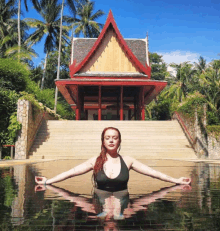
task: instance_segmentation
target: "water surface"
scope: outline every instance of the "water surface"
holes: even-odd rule
[[[59,173],[67,170],[82,162],[82,160],[69,160],[67,161],[53,161],[28,165],[18,165],[13,167],[0,169],[0,230],[211,230],[219,230],[220,224],[220,166],[216,164],[199,163],[165,160],[141,160],[146,164],[173,177],[179,177],[184,176],[193,178],[191,187],[175,186],[172,184],[141,175],[131,170],[128,188],[129,195],[126,193],[120,195],[114,194],[104,195],[94,194],[94,191],[91,180],[92,172],[46,187],[36,187],[34,180],[35,175],[42,175],[49,178]]]

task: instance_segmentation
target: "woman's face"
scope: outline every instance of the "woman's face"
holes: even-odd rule
[[[108,151],[117,151],[118,147],[119,147],[120,143],[119,135],[117,131],[113,129],[109,129],[105,132],[104,137],[104,139],[103,144],[107,150]]]

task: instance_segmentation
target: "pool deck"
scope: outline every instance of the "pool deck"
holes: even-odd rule
[[[36,160],[30,159],[26,159],[24,160],[0,160],[0,168],[3,167],[8,167],[16,165],[31,164],[43,162],[55,161],[60,160],[67,160],[65,159],[42,159]],[[171,160],[178,161],[195,162],[203,162],[216,164],[220,164],[220,159],[181,159],[173,159],[163,158],[163,160]],[[162,160],[161,158],[158,160]],[[70,159],[73,160],[75,159]]]

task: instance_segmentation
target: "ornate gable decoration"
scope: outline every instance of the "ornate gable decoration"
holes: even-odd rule
[[[132,74],[136,75],[139,74],[146,75],[150,78],[150,68],[146,63],[146,67],[141,63],[133,53],[123,38],[116,24],[112,13],[110,9],[110,11],[107,20],[98,38],[89,52],[83,60],[77,66],[76,59],[70,67],[70,76],[73,77],[78,75],[82,77],[84,73],[87,77],[90,73],[93,77],[95,73],[96,74],[111,74],[114,78],[114,74]]]

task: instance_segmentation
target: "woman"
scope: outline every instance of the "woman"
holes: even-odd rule
[[[129,170],[132,169],[142,174],[165,181],[177,184],[183,184],[188,185],[192,181],[188,178],[183,177],[176,179],[178,178],[173,178],[151,168],[143,164],[132,157],[128,156],[123,156],[119,155],[118,151],[121,143],[121,135],[118,129],[113,127],[108,127],[103,130],[101,138],[102,142],[101,151],[100,155],[97,158],[96,156],[77,166],[50,179],[43,177],[36,176],[35,180],[37,184],[44,184],[44,185],[56,183],[72,177],[86,173],[93,170],[93,177],[95,184],[96,193],[103,193],[103,191],[112,192],[118,192],[122,191],[122,195],[125,189],[127,192],[127,185],[129,177]]]

